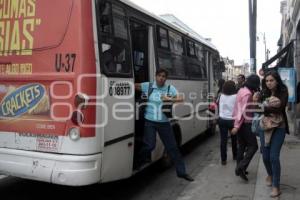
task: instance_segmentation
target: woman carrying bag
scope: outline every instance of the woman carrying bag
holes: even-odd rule
[[[280,177],[281,173],[280,158],[280,153],[285,137],[285,133],[289,134],[289,130],[287,118],[285,109],[288,101],[288,92],[287,88],[283,83],[278,72],[274,71],[269,71],[265,76],[263,83],[262,100],[263,104],[264,116],[270,118],[273,116],[278,116],[282,118],[282,122],[278,125],[274,129],[270,138],[270,141],[266,141],[266,133],[260,134],[260,138],[263,146],[262,151],[264,164],[268,175],[266,179],[266,183],[268,186],[272,186],[272,191],[270,195],[273,198],[278,196],[281,194],[280,187]],[[275,98],[279,99],[280,105],[275,106],[269,103],[264,102],[270,102],[270,100]],[[259,101],[260,97],[255,95],[254,98],[255,101]]]

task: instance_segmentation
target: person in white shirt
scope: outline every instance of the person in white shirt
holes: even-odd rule
[[[220,143],[221,161],[222,165],[226,165],[227,159],[227,143],[228,135],[229,131],[233,128],[233,117],[232,117],[234,105],[235,105],[236,97],[236,87],[234,82],[232,81],[226,81],[223,86],[220,97],[218,102],[219,108],[219,118],[218,123],[220,131],[220,134],[221,138]],[[233,160],[236,160],[237,152],[237,139],[236,135],[231,135],[232,148]]]

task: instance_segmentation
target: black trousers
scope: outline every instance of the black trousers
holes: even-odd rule
[[[220,145],[221,159],[222,161],[226,161],[227,159],[227,147],[228,133],[233,127],[233,120],[230,120],[224,119],[220,117],[218,121],[218,125],[219,125],[221,139],[220,140]],[[235,135],[231,135],[231,139],[232,151],[233,158],[236,158],[237,156],[237,136]]]
[[[258,145],[256,137],[254,133],[252,133],[251,128],[251,123],[243,123],[239,130],[237,134],[238,145],[237,160],[237,170],[243,170],[245,171],[250,163],[250,162],[258,149]]]

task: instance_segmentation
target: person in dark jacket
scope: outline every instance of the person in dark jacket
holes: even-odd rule
[[[273,131],[269,146],[263,145],[262,149],[263,160],[268,175],[266,178],[266,183],[268,186],[272,186],[272,191],[270,195],[272,197],[276,197],[281,194],[280,187],[280,177],[281,173],[280,158],[280,153],[285,137],[285,133],[289,134],[289,130],[286,112],[285,109],[288,102],[288,90],[282,81],[278,72],[274,71],[269,71],[265,76],[263,82],[263,89],[262,94],[261,101],[265,101],[271,97],[277,97],[280,101],[280,107],[274,107],[263,104],[264,115],[268,116],[271,114],[281,115],[283,119],[282,123]],[[260,134],[262,144],[264,144],[264,134]],[[260,96],[254,96],[254,100],[259,101]]]

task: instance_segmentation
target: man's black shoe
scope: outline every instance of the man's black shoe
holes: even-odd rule
[[[248,177],[246,176],[245,171],[241,170],[239,174],[239,175],[243,180],[248,181]]]
[[[185,174],[183,175],[176,175],[180,178],[182,178],[186,180],[191,182],[195,180],[190,176],[191,175]]]

